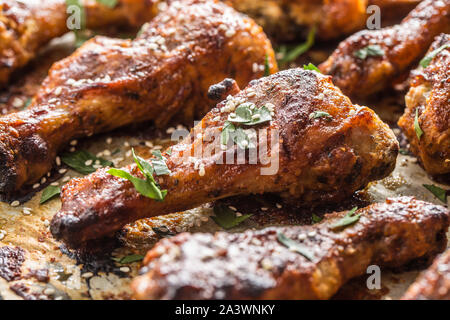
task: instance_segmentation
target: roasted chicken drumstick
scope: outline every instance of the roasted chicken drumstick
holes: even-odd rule
[[[420,67],[412,73],[412,79],[410,89],[405,99],[406,105],[405,113],[400,119],[398,123],[409,140],[412,152],[417,155],[425,169],[430,175],[450,178],[450,83],[449,79],[450,71],[450,35],[444,34],[437,37],[423,61],[423,67]]]
[[[207,97],[208,87],[228,77],[234,77],[239,85],[244,86],[252,79],[260,77],[264,74],[266,58],[271,72],[276,72],[277,68],[272,47],[262,30],[253,20],[223,4],[212,1],[174,1],[170,7],[143,28],[141,33],[134,41],[97,37],[86,43],[71,56],[53,65],[45,81],[27,110],[0,118],[0,192],[9,193],[19,189],[22,185],[34,183],[50,169],[57,153],[72,139],[110,130],[132,123],[151,120],[159,127],[163,127],[170,121],[176,120],[190,124],[195,119],[199,119],[210,110],[211,102]]]
[[[391,130],[368,108],[355,105],[332,84],[331,78],[316,72],[299,69],[291,69],[251,82],[247,88],[217,105],[191,132],[185,139],[163,154],[171,174],[157,176],[161,189],[168,190],[164,201],[157,201],[140,195],[128,180],[118,178],[107,173],[108,169],[101,169],[86,177],[72,180],[62,189],[62,209],[52,220],[51,231],[55,237],[75,245],[87,240],[112,234],[127,223],[143,218],[185,210],[217,199],[238,195],[270,193],[277,193],[287,198],[295,198],[307,205],[316,202],[334,202],[349,196],[372,181],[386,176],[393,170],[398,150],[398,144]],[[259,131],[259,140],[249,151],[259,149],[269,158],[270,163],[263,163],[263,156],[252,164],[249,157],[245,157],[241,163],[234,161],[219,164],[225,155],[233,158],[244,146],[250,146],[250,142],[224,147],[222,139],[208,139],[224,132],[227,118],[237,117],[235,113],[248,107],[254,110],[271,109],[271,119],[256,126]],[[134,165],[125,168],[130,174],[142,177],[139,169]],[[268,115],[260,114],[268,120]]]
[[[450,300],[450,251],[449,249],[435,260],[430,268],[423,272],[419,277],[409,288],[402,299],[407,300]]]
[[[395,78],[406,72],[411,68],[421,59],[437,35],[443,32],[450,32],[450,0],[424,0],[398,25],[378,30],[367,30],[356,33],[341,43],[331,56],[319,67],[322,72],[333,76],[333,82],[346,94],[352,97],[365,97],[388,87]]]
[[[243,233],[190,234],[184,233],[161,241],[144,257],[143,275],[136,278],[131,286],[137,299],[329,299],[348,279],[365,274],[368,266],[374,264],[382,268],[399,267],[417,259],[427,259],[442,251],[447,243],[446,234],[449,224],[450,213],[448,209],[408,197],[388,199],[385,203],[375,204],[355,212],[361,218],[352,225],[337,226],[348,213],[344,212],[331,214],[319,224],[308,226],[284,227],[273,227],[257,231],[250,230]]]
[[[6,84],[13,72],[26,64],[35,57],[39,50],[53,38],[60,36],[69,31],[67,25],[68,18],[66,0],[29,0],[25,1],[11,0],[1,0],[0,5],[0,87]],[[156,14],[157,8],[152,2],[141,0],[119,0],[112,9],[96,0],[81,0],[80,2],[85,11],[86,27],[95,29],[113,25],[128,25],[137,27],[149,20]]]

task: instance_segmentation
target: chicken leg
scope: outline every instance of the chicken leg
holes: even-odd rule
[[[217,199],[238,195],[277,193],[287,198],[297,199],[307,205],[313,203],[338,201],[349,196],[372,181],[385,177],[393,170],[398,150],[398,144],[392,131],[369,108],[356,106],[333,85],[329,76],[324,76],[314,71],[291,69],[251,82],[247,88],[219,104],[207,114],[185,139],[163,154],[171,174],[156,176],[162,189],[168,190],[164,201],[157,201],[143,196],[135,190],[130,181],[110,175],[107,169],[101,169],[86,177],[72,180],[62,189],[62,210],[54,216],[51,226],[52,234],[57,238],[76,245],[87,240],[110,235],[127,223],[143,218],[186,210]],[[231,110],[238,105],[242,108],[249,105],[257,109],[265,106],[272,110],[272,119],[256,126],[259,131],[247,133],[252,137],[259,136],[259,140],[251,147],[252,142],[223,146],[222,136],[226,119],[235,115]],[[142,173],[134,164],[124,169],[133,175],[142,177]],[[262,150],[255,162],[250,156],[255,149]],[[239,152],[244,149],[248,154],[239,164]]]
[[[228,77],[234,77],[239,85],[244,86],[251,80],[264,74],[265,64],[269,66],[269,72],[276,72],[277,67],[272,46],[262,30],[254,21],[223,4],[210,0],[173,1],[171,6],[143,28],[141,33],[134,41],[97,37],[87,42],[71,56],[53,65],[45,81],[27,110],[5,116],[0,118],[0,192],[9,194],[19,189],[22,185],[34,183],[49,171],[57,154],[72,139],[112,130],[128,124],[152,120],[159,127],[164,127],[172,120],[191,124],[194,119],[199,119],[210,110],[211,103],[207,96],[209,86]]]
[[[387,88],[395,77],[409,71],[423,56],[437,35],[443,32],[450,32],[450,0],[424,0],[398,25],[378,30],[367,30],[358,32],[342,42],[329,58],[319,66],[322,72],[333,76],[333,82],[346,94],[352,97],[363,98]]]
[[[132,287],[136,299],[329,299],[348,279],[365,274],[368,266],[374,264],[381,268],[400,267],[414,259],[429,259],[444,249],[447,243],[446,234],[450,219],[450,213],[448,209],[408,197],[399,197],[366,207],[355,212],[360,218],[341,228],[334,228],[348,212],[328,214],[322,223],[311,226],[273,227],[257,231],[249,230],[243,233],[190,234],[182,233],[170,239],[164,239],[148,252],[144,260],[143,275],[133,280]],[[286,246],[293,243],[293,250]]]

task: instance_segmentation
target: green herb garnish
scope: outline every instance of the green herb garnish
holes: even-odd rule
[[[327,120],[331,120],[332,118],[332,117],[329,113],[322,111],[314,111],[309,115],[309,119],[326,118]]]
[[[215,216],[212,216],[213,221],[220,226],[225,229],[230,229],[238,225],[253,215],[251,214],[244,215],[237,217],[239,216],[236,216],[235,212],[226,206],[222,205],[215,205],[214,208],[214,212]]]
[[[132,175],[128,172],[121,169],[111,169],[107,171],[111,175],[129,180],[134,186],[137,191],[141,194],[149,198],[159,201],[163,201],[167,193],[167,190],[161,190],[159,186],[156,182],[153,176],[154,168],[151,164],[135,154],[134,149],[132,149],[133,158],[138,168],[144,175],[145,179],[141,179]]]
[[[420,65],[424,68],[426,68],[433,59],[441,52],[447,48],[449,48],[450,47],[450,43],[448,43],[443,45],[437,49],[433,51],[427,55],[420,61]]]
[[[125,256],[120,258],[114,258],[114,257],[111,259],[121,264],[127,264],[140,261],[144,259],[144,256],[136,254],[132,254],[132,255]]]
[[[269,76],[271,74],[270,71],[269,57],[267,53],[265,56],[264,67],[264,76]]]
[[[56,196],[60,194],[60,189],[58,186],[54,186],[50,185],[44,189],[39,203],[42,204],[46,202]]]
[[[321,73],[321,72],[314,64],[310,63],[307,65],[303,65],[303,69],[306,70],[315,71],[319,73]]]
[[[446,197],[447,199],[447,191],[437,186],[433,185],[423,184],[424,187],[428,190],[441,201],[446,204],[447,202]]]
[[[242,149],[251,148],[255,147],[246,133],[241,127],[236,127],[235,124],[238,125],[252,126],[267,122],[272,120],[271,111],[265,106],[258,108],[257,109],[253,103],[243,103],[237,107],[234,114],[228,116],[228,120],[224,124],[221,134],[221,144],[227,145],[230,137],[232,137],[234,142]]]
[[[385,53],[381,46],[377,45],[369,45],[365,47],[354,52],[354,56],[358,58],[363,60],[370,56],[383,56]]]
[[[284,53],[282,59],[278,62],[282,65],[291,62],[295,60],[301,55],[308,51],[314,44],[316,31],[316,26],[312,26],[314,27],[311,27],[308,33],[306,42],[299,45],[289,50],[286,46],[281,46],[280,48],[280,52]]]
[[[168,168],[166,164],[166,158],[162,156],[161,152],[158,150],[156,150],[151,152],[157,158],[151,160],[154,170],[157,175],[161,175],[170,174],[171,172]]]
[[[300,254],[310,261],[312,261],[314,257],[313,253],[306,247],[295,241],[289,238],[284,234],[282,232],[278,232],[277,235],[277,240],[291,251],[292,251],[296,252]]]
[[[323,219],[324,218],[316,215],[317,214],[312,214],[312,222],[314,223],[318,223],[322,221]]]
[[[74,152],[61,155],[61,160],[67,165],[76,171],[83,174],[89,174],[96,171],[96,168],[92,167],[97,163],[103,167],[109,166],[113,166],[113,162],[100,158],[99,158],[87,151],[83,150],[79,150]]]
[[[232,122],[227,121],[226,120],[222,129],[221,136],[221,144],[226,145],[228,144],[228,142],[231,133],[235,132],[235,127]]]
[[[359,221],[361,214],[359,214],[355,215],[355,213],[358,208],[359,207],[355,207],[349,211],[345,216],[335,223],[330,226],[330,229],[333,230],[341,229],[353,224]]]
[[[416,108],[414,123],[414,128],[417,136],[420,142],[421,137],[423,134],[424,133],[420,126],[419,121],[418,108]]]

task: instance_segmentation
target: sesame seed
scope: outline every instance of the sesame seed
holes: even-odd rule
[[[298,237],[299,240],[305,240],[307,236],[304,234],[299,234]]]
[[[77,145],[78,141],[76,140],[72,140],[71,142],[70,140],[70,145],[75,146]]]
[[[13,207],[16,207],[20,205],[20,202],[17,200],[13,201],[10,205]]]
[[[60,95],[62,90],[62,87],[58,87],[54,90],[54,94],[56,95]]]
[[[93,273],[91,272],[87,272],[83,274],[80,276],[83,278],[88,278],[93,276]]]
[[[25,215],[30,215],[31,213],[31,209],[29,208],[23,208],[22,212],[24,216]]]
[[[5,238],[6,234],[7,233],[1,232],[0,233],[0,240],[3,240]]]
[[[56,158],[56,162],[57,166],[60,166],[61,164],[61,159],[58,155]]]
[[[46,295],[51,295],[55,293],[55,290],[52,288],[47,288],[43,290],[43,293]]]
[[[146,146],[149,148],[153,148],[153,143],[149,141],[146,141],[145,143],[145,147]]]
[[[22,107],[24,103],[22,99],[16,97],[13,101],[12,104],[13,106],[17,108]]]
[[[316,231],[312,231],[308,233],[308,237],[313,237],[317,234]]]
[[[90,160],[86,160],[84,164],[87,166],[88,166],[92,165],[93,161],[92,159],[88,159]]]
[[[76,148],[74,147],[72,147],[68,150],[71,152],[75,152],[76,150]]]
[[[225,32],[225,36],[228,37],[232,37],[236,33],[234,29],[229,29]]]
[[[237,212],[235,213],[237,217],[241,217],[242,215],[242,213],[241,212]]]
[[[261,207],[260,209],[263,211],[267,211],[269,209],[266,207]]]
[[[47,180],[46,177],[42,177],[42,179],[40,181],[41,185],[42,184],[46,183]]]
[[[70,180],[72,178],[69,176],[65,176],[62,180],[62,182],[66,182]]]
[[[204,164],[201,164],[199,168],[199,174],[200,176],[204,176],[205,175],[205,171]]]
[[[67,169],[63,168],[61,169],[60,169],[57,171],[61,174],[63,174],[67,172]]]
[[[228,206],[228,208],[234,211],[237,211],[237,208],[233,206]]]
[[[109,137],[106,139],[106,143],[109,144],[113,143],[112,142],[112,138],[110,137]]]
[[[37,189],[40,185],[40,183],[35,183],[32,187],[33,189]]]
[[[111,155],[111,151],[107,149],[106,148],[103,152],[104,155],[106,156],[110,156]]]
[[[60,184],[57,182],[53,182],[49,185],[53,186],[57,186]]]
[[[48,227],[50,224],[51,223],[47,220],[44,220],[44,226]]]
[[[278,203],[276,203],[276,207],[279,209],[283,208],[282,207],[282,205]]]
[[[130,147],[130,143],[127,141],[125,141],[124,144],[125,147]]]
[[[119,270],[122,272],[126,273],[130,272],[130,268],[128,267],[121,267]]]

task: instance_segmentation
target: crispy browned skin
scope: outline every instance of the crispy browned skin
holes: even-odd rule
[[[402,299],[405,300],[450,300],[450,250],[447,251],[437,258],[436,258],[431,267],[422,273],[419,277],[409,288]]]
[[[324,39],[330,39],[349,34],[363,28],[365,21],[367,0],[329,0],[325,1],[319,0],[262,0],[257,1],[251,0],[223,0],[229,3],[237,10],[245,13],[254,18],[257,22],[263,26],[264,30],[274,38],[280,40],[292,40],[306,34],[308,27],[317,26],[318,28],[317,37]]]
[[[153,249],[148,252],[144,260],[143,275],[136,278],[132,284],[132,288],[137,299],[328,299],[349,279],[364,274],[369,265],[374,264],[383,268],[400,267],[415,259],[432,257],[445,248],[450,213],[446,208],[407,197],[388,199],[385,203],[375,204],[357,211],[361,216],[359,222],[342,230],[331,230],[330,226],[344,216],[346,212],[330,214],[322,223],[311,226],[281,227],[273,227],[257,231],[250,230],[243,233],[190,234],[185,233],[160,241]],[[308,260],[301,254],[291,251],[277,240],[277,236],[280,232],[296,242],[312,254],[312,260]],[[300,234],[307,237],[303,240],[299,239]]]
[[[425,69],[420,67],[412,73],[411,86],[405,100],[407,107],[404,114],[399,120],[398,124],[402,129],[409,141],[411,151],[419,157],[420,161],[427,172],[433,176],[442,176],[446,175],[450,178],[450,47],[448,47],[436,56]],[[450,35],[443,34],[438,37],[429,50],[428,54],[444,45],[450,46]],[[418,110],[418,120],[420,128],[424,132],[419,141],[414,125],[416,110]]]
[[[316,202],[333,202],[350,196],[353,192],[366,186],[368,182],[384,177],[393,170],[399,146],[391,130],[369,108],[356,106],[333,85],[330,77],[301,69],[292,69],[254,81],[244,90],[234,96],[233,101],[241,100],[251,102],[260,107],[269,102],[274,105],[273,120],[260,125],[258,129],[267,129],[267,156],[273,154],[272,164],[261,165],[261,156],[256,164],[250,164],[246,156],[243,164],[218,164],[219,159],[223,159],[225,154],[233,154],[238,147],[234,145],[225,150],[220,149],[220,138],[210,140],[207,136],[219,134],[230,112],[221,111],[227,101],[221,102],[199,123],[183,141],[172,147],[172,155],[165,154],[171,174],[158,177],[161,188],[169,190],[165,200],[160,202],[141,196],[129,181],[109,175],[106,168],[81,179],[74,179],[64,186],[62,197],[62,210],[53,218],[51,230],[54,236],[73,244],[110,234],[129,222],[142,218],[185,210],[210,201],[235,195],[278,193],[285,197],[298,199],[306,205]],[[315,111],[326,111],[333,119],[311,119],[309,115]],[[133,164],[125,169],[134,175],[142,176]],[[273,164],[274,171],[261,174],[261,167],[267,169]],[[280,144],[271,138],[277,132],[279,136]],[[197,167],[204,166],[205,174],[201,176]],[[279,154],[278,169],[275,158]]]
[[[424,0],[402,21],[401,24],[379,30],[367,30],[359,32],[343,41],[329,58],[320,67],[321,71],[333,76],[333,82],[345,93],[353,97],[364,97],[382,90],[390,85],[393,79],[412,68],[416,62],[422,58],[436,36],[442,32],[450,32],[450,0]],[[370,56],[363,60],[355,56],[355,52],[369,45],[379,45],[384,51],[384,56]]]
[[[249,18],[227,6],[213,1],[194,1],[176,2],[142,29],[141,35],[133,41],[98,37],[87,42],[71,56],[54,64],[31,105],[27,110],[0,118],[0,192],[11,193],[23,185],[35,182],[49,170],[57,153],[72,139],[110,130],[132,123],[151,120],[159,127],[163,127],[170,121],[176,120],[191,124],[194,119],[199,119],[212,107],[207,95],[209,86],[228,77],[234,77],[239,85],[244,86],[252,79],[262,76],[264,72],[264,62],[267,55],[272,72],[276,72],[277,68],[273,50],[270,43],[260,27]],[[254,64],[262,67],[254,71]]]
[[[15,0],[3,0],[0,4],[0,87],[6,84],[12,72],[25,65],[36,56],[39,50],[53,38],[60,36],[69,31],[66,24],[67,17],[65,0],[30,0],[22,2]],[[156,13],[156,7],[151,1],[141,0],[119,0],[115,8],[110,8],[94,0],[81,0],[86,13],[86,28],[100,28],[112,25],[126,25],[139,26],[153,17]]]

